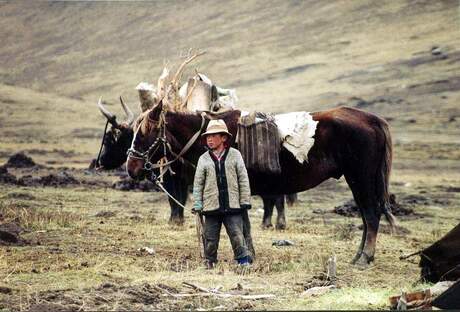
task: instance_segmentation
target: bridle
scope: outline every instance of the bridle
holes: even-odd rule
[[[170,197],[177,203],[182,206],[179,202],[166,191],[162,185],[162,178],[165,173],[169,171],[173,174],[175,174],[169,166],[178,160],[183,160],[182,157],[198,139],[204,127],[205,122],[205,118],[203,114],[201,116],[202,119],[200,129],[196,132],[194,134],[184,146],[178,154],[173,151],[170,144],[167,139],[166,134],[165,112],[162,111],[158,121],[149,120],[149,122],[154,122],[159,130],[160,134],[150,146],[143,153],[132,146],[127,152],[128,159],[130,158],[142,160],[144,161],[144,168],[142,168],[150,174],[147,177],[149,180],[157,185]],[[158,163],[152,163],[151,159],[161,147],[163,151],[163,156]],[[133,139],[133,143],[141,126],[141,123],[140,123]],[[168,160],[168,152],[175,157],[171,160]],[[156,175],[154,171],[156,169],[160,169],[160,174]]]

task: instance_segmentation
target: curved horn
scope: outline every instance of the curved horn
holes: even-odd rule
[[[114,127],[118,127],[118,123],[116,121],[116,116],[114,115],[105,108],[102,103],[102,97],[100,97],[97,104],[101,112]]]
[[[131,125],[133,123],[134,119],[134,115],[132,111],[130,109],[124,102],[121,96],[120,95],[120,100],[122,107],[124,111],[127,116],[126,124]]]

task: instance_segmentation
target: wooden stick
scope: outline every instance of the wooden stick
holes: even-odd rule
[[[203,287],[196,285],[193,284],[188,282],[183,282],[182,284],[187,287],[197,290],[207,293],[211,293],[211,291]]]
[[[195,213],[196,215],[195,219],[196,223],[196,230],[197,234],[198,246],[200,257],[200,258],[204,259],[205,255],[204,254],[205,243],[203,225],[203,216],[198,212]]]
[[[177,298],[203,297],[216,297],[225,299],[232,298],[239,298],[245,300],[255,300],[268,299],[272,299],[276,298],[276,296],[272,294],[268,294],[248,295],[239,295],[235,294],[219,293],[205,293],[202,292],[198,293],[184,293],[176,294],[170,293],[168,294],[166,293],[161,296],[169,296]]]
[[[216,289],[217,290],[210,290],[206,288],[187,282],[185,282],[181,283],[185,286],[202,292],[194,295],[211,296],[215,296],[221,298],[240,298],[246,300],[272,299],[276,297],[275,295],[271,294],[246,295],[234,294],[223,293]],[[189,296],[191,294],[185,294]]]
[[[404,260],[416,255],[421,254],[422,252],[421,250],[407,255],[403,255],[399,257],[400,260]]]

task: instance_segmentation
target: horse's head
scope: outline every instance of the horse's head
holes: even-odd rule
[[[144,179],[150,169],[149,166],[156,163],[164,156],[165,150],[165,138],[166,132],[164,121],[166,112],[163,109],[163,102],[160,101],[156,106],[142,114],[136,121],[133,128],[134,132],[131,146],[128,152],[128,157],[126,165],[127,171],[130,177],[137,180]]]
[[[119,124],[116,120],[116,116],[109,111],[102,103],[101,99],[99,99],[98,106],[101,112],[107,119],[111,126],[109,130],[104,135],[103,145],[98,164],[95,165],[100,169],[104,169],[111,170],[120,167],[126,160],[126,154],[131,144],[133,136],[132,124],[134,120],[134,115],[128,107],[123,101],[121,97],[120,98],[121,105],[127,116],[126,121]]]

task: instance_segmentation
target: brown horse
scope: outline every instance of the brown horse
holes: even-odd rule
[[[365,266],[374,259],[376,240],[381,215],[384,214],[393,228],[395,220],[389,209],[389,196],[388,189],[392,158],[392,147],[388,124],[382,119],[372,114],[354,108],[340,107],[330,110],[312,113],[313,120],[318,121],[313,144],[308,154],[308,162],[299,163],[291,153],[282,148],[280,154],[281,173],[274,175],[248,171],[252,195],[263,195],[288,194],[308,190],[331,178],[339,179],[343,174],[351,190],[354,198],[360,210],[363,222],[363,234],[361,243],[352,262]],[[146,174],[146,160],[152,164],[159,160],[165,154],[156,152],[155,146],[160,141],[166,141],[172,153],[166,156],[180,158],[195,164],[206,148],[197,140],[192,143],[191,139],[205,129],[209,120],[199,114],[171,112],[163,110],[162,102],[153,108],[138,122],[127,164],[128,173],[133,178],[143,178]],[[230,111],[218,116],[224,120],[235,138],[240,111]],[[192,144],[186,152],[182,151],[184,146]],[[182,152],[181,157],[176,157]]]

